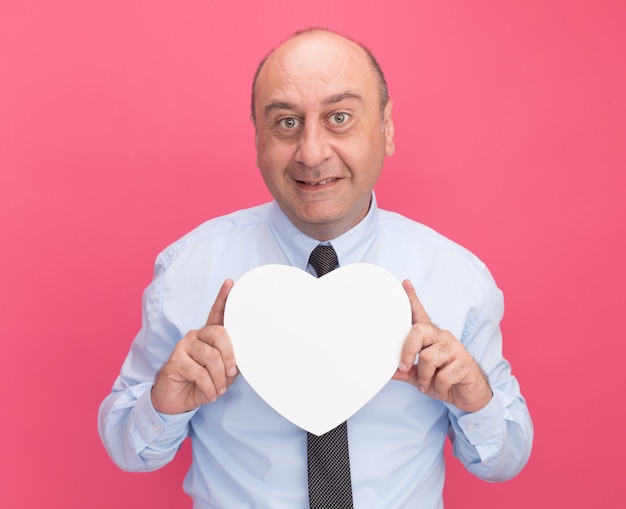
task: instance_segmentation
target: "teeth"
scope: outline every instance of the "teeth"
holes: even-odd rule
[[[322,181],[316,182],[307,182],[307,184],[312,186],[321,185],[328,183],[334,180],[334,178],[329,178]]]

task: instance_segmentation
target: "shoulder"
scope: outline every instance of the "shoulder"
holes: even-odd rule
[[[238,210],[231,213],[208,220],[192,230],[165,248],[157,257],[157,264],[163,267],[167,267],[183,252],[207,245],[218,246],[222,244],[228,244],[230,240],[242,235],[247,234],[256,229],[266,229],[269,219],[270,202],[250,208]]]
[[[466,248],[432,228],[398,213],[380,209],[379,216],[381,235],[390,237],[395,245],[401,245],[410,251],[417,251],[423,255],[448,256],[461,260],[481,268],[485,265],[479,258]]]
[[[399,214],[382,210],[380,217],[380,248],[383,260],[392,260],[390,264],[399,279],[410,278],[417,290],[423,304],[435,322],[452,331],[458,339],[465,337],[467,324],[474,324],[488,316],[498,321],[503,311],[503,296],[486,264],[469,250],[433,229]]]

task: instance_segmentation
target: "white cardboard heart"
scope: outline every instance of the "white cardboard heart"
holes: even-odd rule
[[[399,281],[386,270],[372,264],[359,263],[343,266],[318,279],[302,270],[286,265],[265,265],[252,270],[241,277],[232,288],[226,303],[224,324],[231,338],[240,371],[252,388],[276,411],[296,425],[316,435],[320,435],[334,428],[364,406],[391,378],[398,366],[402,346],[411,326],[411,312],[409,300]]]

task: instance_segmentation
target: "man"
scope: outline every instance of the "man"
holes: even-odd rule
[[[154,280],[144,295],[143,324],[111,393],[100,409],[100,434],[112,459],[125,470],[153,470],[169,462],[186,436],[192,436],[193,462],[184,486],[199,508],[308,508],[307,434],[271,410],[238,373],[236,359],[222,316],[233,281],[254,267],[271,263],[292,265],[315,274],[308,257],[319,243],[334,247],[340,265],[365,261],[384,267],[402,280],[413,311],[413,326],[404,344],[397,372],[385,387],[347,422],[351,497],[356,508],[443,507],[443,447],[447,434],[452,438],[454,453],[474,475],[494,482],[515,476],[529,458],[533,427],[518,385],[502,355],[499,325],[503,308],[501,294],[484,265],[467,251],[422,225],[377,208],[373,190],[387,156],[394,153],[392,111],[383,74],[371,54],[358,44],[328,30],[312,30],[296,34],[262,61],[253,84],[252,117],[256,132],[257,164],[275,202],[209,221],[166,249],[157,260]],[[332,507],[348,507],[351,503],[335,502]],[[417,297],[413,284],[418,288],[425,307]]]

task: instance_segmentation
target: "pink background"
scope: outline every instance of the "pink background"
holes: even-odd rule
[[[140,296],[151,277],[153,259],[166,245],[207,218],[269,199],[254,164],[253,131],[248,119],[250,77],[264,53],[296,29],[312,25],[333,27],[368,43],[384,66],[395,102],[396,154],[389,159],[377,190],[379,203],[430,225],[473,250],[488,263],[506,296],[505,350],[524,389],[536,426],[535,450],[526,469],[513,481],[495,486],[472,478],[455,461],[450,462],[445,493],[448,508],[620,508],[626,506],[625,470],[624,319],[626,196],[626,16],[623,1],[366,1],[268,2],[3,0],[0,9],[0,303],[2,342],[0,357],[0,508],[83,508],[191,507],[180,486],[190,458],[188,444],[169,467],[153,474],[124,474],[109,461],[96,433],[96,409],[109,390],[140,323]]]

